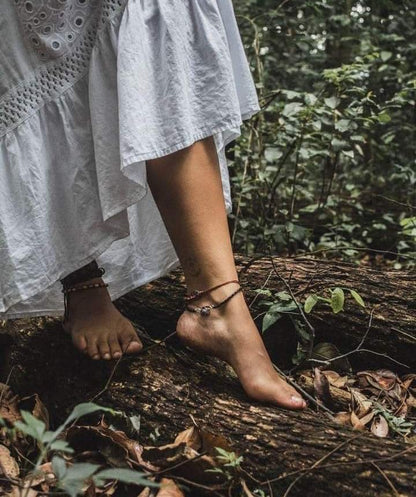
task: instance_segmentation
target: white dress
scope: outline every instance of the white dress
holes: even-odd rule
[[[242,122],[260,110],[258,98],[240,35],[231,0],[0,0],[0,319],[29,316],[63,314],[63,298],[59,279],[94,259],[107,270],[105,277],[113,299],[167,273],[180,264],[146,180],[146,160],[164,156],[213,134],[219,159],[226,210],[231,213],[230,184],[224,146],[240,135]]]

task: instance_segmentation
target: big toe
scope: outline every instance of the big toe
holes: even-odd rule
[[[142,350],[143,346],[141,342],[137,336],[134,330],[130,332],[126,332],[121,335],[120,339],[122,351],[127,354],[137,354]]]
[[[140,352],[142,350],[143,346],[141,342],[136,338],[134,340],[129,343],[128,344],[126,350],[125,348],[125,353],[128,354],[136,354]]]
[[[306,408],[306,403],[302,397],[297,393],[295,389],[290,386],[284,381],[279,378],[254,378],[246,382],[243,382],[243,386],[250,397],[263,402],[269,402],[284,408],[295,410]]]
[[[87,342],[85,336],[81,334],[72,334],[72,339],[73,343],[77,349],[78,348],[81,352],[86,353],[87,351]]]

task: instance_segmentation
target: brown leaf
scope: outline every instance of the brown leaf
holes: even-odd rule
[[[351,415],[349,412],[341,411],[342,412],[335,413],[334,418],[336,423],[343,426],[351,426]]]
[[[176,466],[173,473],[203,484],[216,484],[222,482],[224,478],[222,474],[207,472],[207,470],[213,469],[217,466],[214,456],[216,454],[215,447],[220,447],[227,451],[231,451],[231,444],[223,437],[198,428],[194,426],[182,432],[178,435],[173,443],[158,447],[144,447],[142,456],[144,460],[163,469]]]
[[[96,426],[73,426],[68,429],[66,433],[66,438],[70,445],[78,454],[84,452],[92,454],[95,453],[112,465],[119,466],[125,466],[128,459],[130,459],[149,471],[157,471],[159,468],[153,465],[149,465],[142,457],[143,448],[138,442],[127,437],[126,433],[108,428],[103,422]]]
[[[328,380],[330,385],[338,388],[342,388],[346,386],[348,382],[348,377],[346,376],[341,376],[336,371],[326,370],[322,371],[322,372],[326,377]]]
[[[371,426],[371,430],[373,434],[379,437],[383,438],[387,437],[389,430],[388,424],[386,420],[383,416],[379,416],[375,417]]]
[[[151,491],[149,487],[145,487],[147,488],[143,489],[137,497],[150,497],[150,493]]]
[[[360,387],[365,388],[370,385],[380,390],[386,391],[392,389],[396,384],[398,379],[395,373],[389,370],[382,369],[375,371],[368,371],[358,372],[357,375],[359,379]]]
[[[183,493],[172,479],[164,478],[162,478],[161,483],[162,487],[158,492],[156,497],[185,497],[184,493]]]
[[[326,407],[331,407],[333,403],[330,391],[329,384],[327,377],[321,372],[319,368],[314,368],[314,391],[315,397],[323,403]]]
[[[351,388],[351,392],[352,398],[353,409],[359,418],[362,417],[368,413],[372,407],[373,403],[363,394],[358,390],[354,388]]]
[[[44,422],[48,431],[49,427],[49,415],[48,411],[44,405],[41,401],[37,393],[33,394],[33,395],[23,398],[19,401],[18,406],[19,410],[25,410],[31,412],[33,416],[40,420]]]
[[[351,414],[351,423],[354,429],[358,430],[362,430],[365,429],[365,426],[361,421],[354,411],[352,411]]]
[[[316,344],[313,350],[311,358],[321,360],[331,360],[341,355],[341,353],[337,347],[334,344],[326,342],[323,342]],[[336,370],[341,371],[351,371],[351,365],[346,357],[344,358],[337,359],[331,362],[331,367]]]
[[[408,397],[407,398],[406,403],[409,407],[414,408],[416,408],[416,397],[409,393]]]
[[[369,413],[360,418],[360,423],[365,426],[368,423],[372,420],[375,414],[374,415],[374,411],[370,411]]]
[[[18,462],[12,457],[8,448],[0,444],[0,472],[8,478],[14,479],[18,477],[20,472]]]
[[[18,396],[14,395],[12,391],[8,385],[0,383],[0,417],[12,424],[16,421],[22,419],[19,411],[18,404]]]

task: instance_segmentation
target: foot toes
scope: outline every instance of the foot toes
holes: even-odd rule
[[[122,355],[122,351],[118,340],[116,336],[111,336],[109,339],[109,344],[111,356],[114,359],[119,359]]]
[[[98,347],[99,353],[102,359],[108,360],[111,359],[111,354],[110,349],[109,342],[107,337],[100,337],[100,341],[98,343]]]
[[[130,354],[134,354],[138,353],[142,350],[143,346],[141,342],[136,338],[133,341],[127,342],[127,346],[125,349],[125,353]]]
[[[305,402],[302,398],[295,390],[279,377],[276,379],[270,379],[260,378],[250,381],[243,385],[248,395],[254,399],[267,402],[271,402],[285,408],[292,409],[302,409],[307,406]]]
[[[82,335],[78,334],[74,334],[72,338],[73,339],[73,343],[81,352],[86,353],[88,351],[86,338]]]
[[[99,359],[100,357],[100,355],[98,349],[97,342],[95,338],[91,338],[91,339],[87,341],[87,352],[93,360],[94,359]]]
[[[129,354],[135,354],[141,351],[143,347],[141,342],[138,337],[133,327],[131,330],[127,330],[121,334],[120,339],[120,344],[122,349],[124,353]]]

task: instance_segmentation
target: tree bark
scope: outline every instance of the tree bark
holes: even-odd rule
[[[415,273],[395,270],[377,270],[353,264],[302,257],[287,259],[264,257],[250,259],[236,255],[235,257],[240,279],[254,318],[260,329],[264,308],[261,304],[261,298],[256,298],[255,289],[264,287],[275,292],[288,290],[281,278],[288,282],[296,299],[302,304],[310,293],[324,295],[326,289],[340,287],[356,290],[363,298],[367,307],[362,308],[346,293],[345,311],[334,314],[329,306],[318,303],[307,317],[316,331],[316,342],[330,342],[336,344],[342,353],[350,352],[358,346],[368,327],[371,309],[373,312],[371,326],[363,347],[379,354],[385,354],[409,366],[415,366],[416,332],[416,310]],[[178,270],[129,294],[120,300],[120,306],[124,312],[151,332],[160,335],[161,330],[174,330],[175,319],[180,315],[184,288],[183,274]],[[291,367],[291,358],[296,348],[295,330],[289,319],[281,319],[270,329],[265,338],[273,359],[283,367]],[[391,367],[406,373],[409,368],[401,368],[387,357],[363,352],[348,356],[353,367]]]
[[[275,495],[283,495],[295,479],[302,475],[287,495],[293,496],[318,496],[359,497],[396,495],[392,488],[401,495],[412,496],[416,487],[416,447],[398,440],[379,439],[370,434],[342,428],[327,418],[324,413],[308,409],[304,412],[292,412],[248,401],[232,372],[218,360],[204,358],[169,341],[164,345],[155,345],[145,340],[145,352],[137,357],[126,357],[118,364],[111,382],[107,384],[115,364],[92,361],[74,350],[56,320],[46,318],[8,323],[7,328],[16,338],[9,361],[10,385],[20,394],[38,393],[47,405],[54,423],[58,423],[75,404],[89,400],[121,410],[129,414],[141,415],[141,442],[155,444],[148,438],[157,428],[160,435],[158,443],[170,443],[178,432],[192,425],[191,417],[205,430],[226,436],[234,450],[243,456],[243,467],[251,476],[244,476],[248,486],[269,492],[268,479]],[[415,340],[411,320],[415,307],[410,295],[411,277],[404,272],[392,271],[377,271],[326,261],[274,259],[278,271],[287,281],[291,272],[290,287],[301,303],[310,290],[319,294],[324,288],[340,285],[356,289],[370,307],[378,306],[373,315],[373,327],[369,334],[369,346],[405,362],[410,362],[412,354],[406,350]],[[132,293],[120,300],[119,305],[132,319],[154,335],[166,335],[174,329],[183,293],[183,278],[179,270]],[[324,307],[317,308],[310,316],[319,338],[335,342],[344,353],[358,344],[367,326],[368,313],[351,304],[344,313],[334,315]],[[268,259],[250,260],[237,257],[240,279],[246,287],[246,295],[250,303],[255,288],[261,288],[269,275],[268,288],[280,291],[284,289],[282,282],[273,275],[273,267]],[[257,309],[258,299],[252,307],[255,316]],[[201,490],[191,495],[203,495]]]

